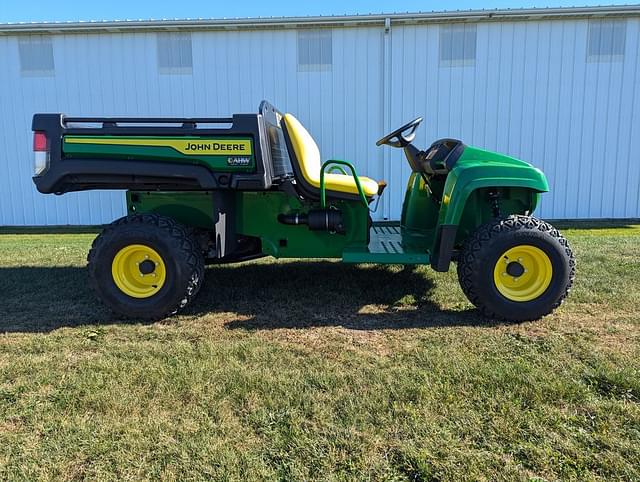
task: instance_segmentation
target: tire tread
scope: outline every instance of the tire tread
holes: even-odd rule
[[[96,237],[88,254],[87,259],[89,275],[89,285],[96,295],[101,298],[99,283],[95,275],[98,265],[96,261],[99,251],[110,243],[114,241],[118,234],[118,228],[124,225],[148,225],[157,227],[166,233],[175,249],[182,251],[187,261],[188,270],[192,274],[184,292],[179,301],[176,305],[165,310],[162,314],[155,313],[148,316],[142,315],[136,316],[145,319],[161,319],[175,314],[189,304],[195,297],[199,291],[204,281],[204,259],[197,243],[193,238],[186,227],[169,217],[150,213],[125,216],[114,221],[110,224]],[[126,313],[118,312],[126,317]]]
[[[542,232],[554,238],[562,247],[568,259],[569,269],[568,280],[563,291],[555,302],[549,306],[541,316],[549,314],[561,305],[570,292],[575,276],[575,258],[566,238],[552,225],[535,217],[523,215],[511,215],[507,217],[497,219],[480,226],[467,240],[464,245],[458,263],[457,272],[460,285],[464,293],[471,303],[476,306],[484,317],[502,320],[507,320],[507,318],[498,314],[479,294],[473,278],[474,273],[478,270],[482,251],[487,244],[491,243],[493,239],[506,233],[511,233],[524,230],[530,230]]]

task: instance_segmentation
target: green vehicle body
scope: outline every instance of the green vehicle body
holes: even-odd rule
[[[431,264],[436,270],[445,271],[468,236],[479,226],[500,215],[531,214],[537,206],[540,193],[549,190],[543,173],[528,163],[511,157],[458,143],[460,151],[454,165],[444,172],[427,175],[415,168],[409,178],[399,226],[372,225],[369,211],[373,197],[365,195],[353,164],[347,161],[328,160],[321,166],[319,196],[302,195],[289,185],[271,183],[270,131],[262,123],[268,112],[281,116],[272,106],[263,102],[259,116],[244,114],[225,119],[207,119],[203,121],[233,123],[233,129],[209,131],[204,135],[194,127],[203,120],[182,119],[180,128],[126,128],[118,126],[118,122],[164,122],[168,119],[107,119],[67,118],[60,114],[36,114],[32,129],[46,132],[51,159],[49,169],[33,178],[40,191],[58,193],[90,189],[127,189],[126,195],[128,214],[154,213],[170,217],[195,230],[213,233],[222,209],[232,218],[233,236],[260,240],[251,256],[264,255],[280,258],[338,258],[350,263]],[[344,231],[319,230],[282,222],[280,216],[303,216],[316,212],[340,212]],[[358,194],[337,197],[326,188],[325,179],[331,171],[353,177]],[[75,122],[102,122],[102,128],[75,129],[70,123]],[[217,256],[219,262],[242,260],[227,254]],[[155,178],[155,171],[163,173],[161,178]],[[216,176],[213,182],[206,179],[208,175]],[[191,184],[180,185],[188,177]]]
[[[344,261],[355,263],[370,262],[386,264],[429,264],[433,253],[437,252],[438,231],[444,226],[455,227],[455,246],[459,247],[471,232],[494,216],[488,192],[496,192],[500,197],[501,214],[531,214],[538,204],[540,193],[548,191],[548,184],[543,172],[523,161],[490,151],[467,146],[461,157],[444,181],[429,187],[422,176],[413,172],[409,179],[400,222],[400,233],[402,237],[402,252],[380,250],[372,252],[369,247],[368,207],[358,200],[333,200],[330,204],[342,212],[349,229],[345,235],[302,229],[298,226],[280,224],[277,220],[279,213],[296,212],[305,213],[318,207],[318,203],[309,203],[284,192],[254,192],[238,191],[234,193],[236,209],[236,229],[239,234],[260,238],[263,254],[279,258],[340,258]],[[128,213],[154,213],[169,216],[186,225],[207,229],[215,224],[215,211],[210,192],[160,192],[128,191],[127,196]],[[128,151],[122,151],[123,158],[132,154]]]

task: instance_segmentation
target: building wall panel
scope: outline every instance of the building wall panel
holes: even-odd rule
[[[620,218],[640,216],[638,177],[640,162],[637,151],[640,128],[637,112],[639,86],[638,18],[628,18],[626,32],[626,51],[623,59],[592,61],[587,59],[588,20],[509,22],[480,23],[477,29],[477,56],[474,65],[445,66],[439,65],[437,46],[439,25],[400,26],[392,29],[393,80],[392,91],[403,96],[402,101],[392,103],[391,124],[398,125],[421,113],[425,113],[425,123],[419,132],[417,143],[424,146],[437,137],[458,137],[470,144],[510,154],[528,161],[544,170],[549,180],[551,192],[543,196],[539,215],[550,218]],[[400,181],[408,176],[408,167],[394,168],[391,215],[397,216],[401,205]],[[400,164],[402,155],[397,151],[391,158]]]
[[[386,35],[383,27],[332,28],[332,64],[330,69],[305,71],[297,67],[297,28],[223,31],[195,31],[191,34],[193,65],[191,73],[171,74],[159,72],[155,33],[52,34],[55,68],[54,76],[29,76],[21,73],[17,35],[0,36],[0,200],[0,225],[100,224],[125,214],[123,192],[72,193],[60,197],[39,195],[32,184],[31,117],[35,112],[63,112],[77,115],[224,116],[236,112],[254,112],[263,97],[299,117],[317,139],[324,157],[352,160],[360,173],[382,179],[386,171],[390,186],[374,218],[399,219],[409,169],[400,150],[374,147],[387,126],[396,127],[419,115],[426,117],[415,143],[423,148],[440,137],[458,137],[470,144],[506,153],[527,160],[546,171],[552,192],[543,196],[539,214],[548,218],[640,217],[640,70],[640,19],[628,17],[624,58],[594,61],[587,57],[589,23],[587,19],[484,22],[476,24],[476,61],[459,65],[440,63],[440,24],[393,25]],[[389,46],[389,59],[384,56],[385,35]]]

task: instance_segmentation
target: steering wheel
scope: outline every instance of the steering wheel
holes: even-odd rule
[[[375,146],[387,145],[398,148],[407,146],[415,139],[415,132],[419,124],[423,121],[423,117],[419,117],[397,129],[377,141]],[[404,134],[405,131],[410,131],[406,134]]]

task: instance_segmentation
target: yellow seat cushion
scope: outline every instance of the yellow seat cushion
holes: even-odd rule
[[[288,113],[283,116],[283,120],[285,121],[290,140],[302,174],[308,184],[316,188],[320,189],[320,173],[322,165],[319,149],[313,138],[300,122],[291,114]],[[358,190],[354,179],[351,174],[346,175],[334,173],[325,173],[325,186],[327,190],[350,194],[358,195]],[[376,195],[378,191],[378,184],[375,180],[362,176],[358,176],[362,188],[366,196],[370,197]]]

